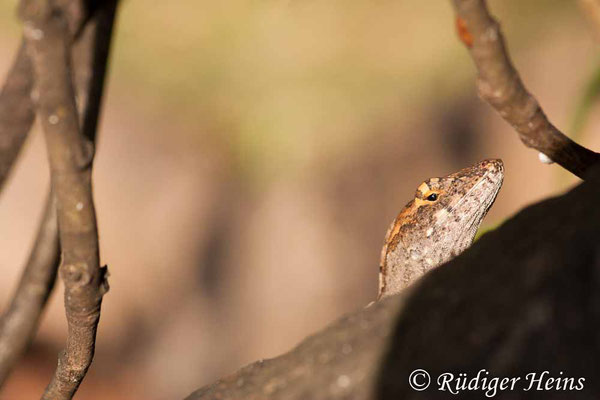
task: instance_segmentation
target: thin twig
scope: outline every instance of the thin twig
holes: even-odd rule
[[[477,87],[480,96],[494,107],[506,121],[510,123],[519,133],[521,141],[527,146],[539,151],[574,174],[582,178],[590,167],[600,161],[600,155],[574,142],[550,123],[536,100],[525,88],[509,57],[499,25],[489,14],[485,0],[453,0],[458,22],[460,36],[470,52],[478,71]]]
[[[16,362],[29,346],[35,334],[45,304],[54,284],[59,261],[59,246],[57,228],[56,208],[54,203],[52,194],[49,194],[44,212],[44,216],[39,228],[35,242],[25,269],[10,305],[0,321],[0,385],[2,385]]]
[[[82,134],[91,141],[95,141],[101,106],[102,97],[105,81],[111,42],[118,0],[104,0],[97,8],[90,10],[91,20],[80,30],[81,32],[73,47],[73,78],[76,91],[76,98],[81,117],[80,121]]]
[[[15,162],[34,120],[35,114],[33,103],[31,98],[33,82],[31,64],[25,49],[25,42],[23,38],[15,60],[0,93],[0,190],[1,190]],[[83,0],[57,0],[60,6],[66,10],[69,28],[73,37],[77,36],[85,25],[93,10],[87,6],[88,2]]]
[[[32,87],[31,70],[31,65],[23,44],[19,49],[13,65],[10,70],[5,83],[0,93],[0,191],[8,176],[33,123],[35,114],[30,96]]]
[[[35,334],[43,309],[53,287],[59,260],[58,232],[56,224],[56,209],[49,204],[53,199],[49,196],[48,202],[31,255],[21,277],[20,282],[9,307],[0,319],[0,388],[5,381],[15,364],[29,346]],[[90,20],[84,27],[79,25],[84,18],[80,15],[71,16],[80,30],[73,52],[75,78],[75,84],[83,129],[85,136],[94,139],[99,115],[102,91],[104,84],[109,48],[116,8],[117,0],[110,0],[103,3],[98,10],[94,10]],[[24,62],[23,57],[27,61],[28,71],[21,74],[22,78],[31,88],[32,72],[29,60],[23,45],[15,65]],[[33,104],[27,95],[23,101],[29,101],[29,108],[33,115]]]
[[[92,194],[91,178],[94,144],[81,133],[80,129],[70,66],[71,46],[66,19],[63,13],[45,0],[31,0],[21,3],[21,16],[24,22],[24,32],[34,71],[36,88],[39,92],[37,110],[45,135],[51,174],[52,185],[57,201],[57,214],[62,253],[60,273],[65,285],[65,306],[68,325],[68,334],[66,347],[60,356],[55,374],[43,395],[43,399],[71,399],[84,377],[91,363],[94,354],[96,333],[102,298],[107,289],[105,268],[100,268],[96,219]]]

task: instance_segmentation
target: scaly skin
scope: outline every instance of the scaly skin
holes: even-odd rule
[[[378,299],[395,294],[408,286],[427,271],[448,261],[462,252],[470,246],[483,219],[492,205],[501,187],[504,175],[503,161],[496,159],[481,162],[444,177],[428,179],[419,186],[413,199],[404,207],[388,230],[381,257],[379,291]]]

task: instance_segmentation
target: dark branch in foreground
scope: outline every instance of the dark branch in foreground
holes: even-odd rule
[[[108,63],[107,62],[109,55],[118,0],[103,0],[96,9],[90,10],[91,18],[86,25],[80,28],[80,33],[73,47],[73,78],[76,91],[77,105],[81,115],[80,122],[82,134],[91,141],[95,142]]]
[[[600,161],[600,155],[574,142],[562,133],[550,123],[537,101],[525,88],[509,57],[499,25],[488,12],[485,0],[453,0],[461,32],[461,38],[469,50],[478,71],[477,87],[480,96],[495,108],[505,120],[515,128],[524,144],[539,151],[577,176],[582,178],[589,168]]]
[[[465,373],[472,379],[481,368],[489,371],[489,377],[522,377],[515,391],[498,391],[493,399],[600,399],[600,341],[597,334],[600,324],[600,207],[600,168],[594,168],[586,181],[563,196],[543,201],[520,212],[497,229],[485,235],[469,249],[451,261],[425,275],[410,291],[380,302],[344,318],[305,340],[294,350],[277,358],[251,364],[233,375],[192,393],[187,400],[305,400],[342,400],[447,399],[454,396],[438,390],[437,378],[442,372]],[[583,390],[524,391],[526,375],[531,372],[541,373],[547,369],[553,377],[582,377],[586,378]],[[419,368],[427,370],[432,379],[430,388],[420,393],[409,387],[410,373]],[[462,391],[457,399],[486,399],[482,390]]]
[[[70,66],[71,42],[66,19],[61,10],[53,7],[48,1],[32,0],[23,2],[20,12],[24,23],[24,32],[34,71],[36,88],[39,92],[37,111],[45,133],[53,189],[57,200],[57,213],[62,255],[60,273],[65,285],[65,304],[68,326],[68,334],[66,347],[59,357],[57,370],[44,395],[43,399],[71,399],[84,377],[91,363],[94,353],[96,333],[102,298],[107,289],[106,270],[100,267],[99,260],[97,226],[92,194],[91,179],[94,144],[81,133]]]

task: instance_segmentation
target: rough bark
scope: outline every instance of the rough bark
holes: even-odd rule
[[[481,368],[489,371],[491,376],[525,377],[527,373],[549,371],[555,377],[562,371],[565,377],[585,377],[585,388],[580,391],[551,390],[547,391],[499,391],[494,399],[538,398],[543,399],[595,399],[600,397],[600,340],[596,332],[600,324],[600,168],[594,168],[589,179],[564,195],[527,207],[496,230],[485,235],[463,254],[429,273],[406,293],[395,296],[344,318],[306,340],[295,349],[277,358],[252,364],[227,378],[194,392],[187,400],[264,399],[354,399],[358,400],[459,398],[464,399],[486,398],[482,390],[461,392],[457,397],[437,390],[436,378],[441,372],[466,373],[472,378]],[[433,378],[432,387],[422,392],[413,391],[407,383],[411,372],[418,368],[426,369]]]

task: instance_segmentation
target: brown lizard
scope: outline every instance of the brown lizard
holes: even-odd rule
[[[388,230],[381,256],[378,299],[398,293],[427,271],[453,258],[470,246],[483,219],[492,205],[502,184],[504,173],[503,162],[498,159],[489,159],[444,177],[428,179],[417,188],[414,199],[409,202],[399,214]]]

